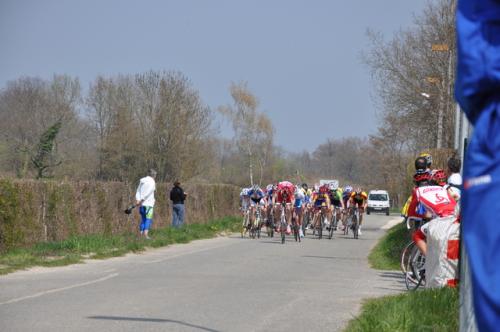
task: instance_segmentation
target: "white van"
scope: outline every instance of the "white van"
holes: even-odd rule
[[[383,190],[371,190],[368,195],[367,214],[369,214],[373,211],[374,212],[385,212],[386,215],[389,215],[390,206],[389,195],[387,191]]]

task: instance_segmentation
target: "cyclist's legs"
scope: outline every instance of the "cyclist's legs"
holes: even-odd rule
[[[296,215],[297,223],[300,227],[302,224],[303,214],[304,206],[301,207],[296,209]]]
[[[360,206],[358,207],[359,213],[359,226],[361,226],[362,225],[363,217],[364,210],[362,206]]]
[[[250,209],[250,223],[248,224],[253,225],[255,219],[256,209],[256,204],[252,201],[251,200]]]
[[[419,229],[413,233],[412,238],[418,248],[422,253],[425,257],[426,255],[427,249],[426,238],[425,234]]]
[[[292,204],[287,202],[286,205],[286,213],[287,224],[289,225],[291,224],[292,216]]]
[[[320,218],[321,207],[316,207],[316,205],[313,209],[314,212],[313,217],[312,225],[313,229],[315,229],[317,225]]]

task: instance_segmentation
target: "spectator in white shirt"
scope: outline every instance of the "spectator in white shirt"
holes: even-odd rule
[[[462,177],[460,173],[461,163],[460,159],[455,157],[451,157],[448,161],[448,184],[453,194],[455,200],[459,200],[461,196],[462,181]]]
[[[140,206],[139,210],[141,217],[140,232],[146,239],[150,239],[148,233],[150,228],[153,221],[153,209],[155,202],[154,193],[156,189],[155,179],[157,172],[153,169],[148,170],[148,176],[141,178],[136,192],[136,205]]]

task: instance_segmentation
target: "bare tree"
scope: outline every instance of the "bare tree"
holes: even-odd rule
[[[249,174],[250,183],[254,185],[254,168],[258,164],[260,173],[259,180],[262,184],[265,169],[271,157],[273,149],[273,141],[274,129],[270,120],[266,115],[257,111],[258,105],[258,100],[249,90],[246,83],[243,82],[238,84],[233,83],[230,87],[230,92],[234,102],[234,106],[227,106],[219,108],[219,111],[230,119],[233,126],[235,137],[235,141],[240,150],[245,156]]]
[[[453,146],[453,127],[454,115],[453,89],[456,49],[454,31],[454,13],[456,5],[456,0],[440,0],[434,3],[429,3],[422,14],[415,18],[414,27],[397,33],[387,43],[380,34],[370,31],[368,35],[372,43],[371,49],[363,55],[363,59],[371,71],[378,101],[383,109],[382,126],[392,126],[390,119],[395,116],[400,117],[406,122],[414,124],[408,129],[406,138],[416,149],[427,148],[447,148]]]
[[[8,83],[6,88],[0,92],[0,124],[1,138],[7,147],[8,154],[5,159],[7,168],[14,169],[19,177],[26,177],[32,168],[31,158],[37,153],[37,147],[44,132],[56,122],[61,121],[61,127],[53,146],[54,154],[60,154],[60,150],[65,149],[67,139],[72,136],[72,128],[80,121],[75,110],[80,102],[80,85],[78,80],[62,75],[55,75],[50,82],[37,78],[24,77]]]

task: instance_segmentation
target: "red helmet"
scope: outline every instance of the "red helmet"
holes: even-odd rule
[[[438,185],[442,186],[446,184],[447,176],[445,172],[441,169],[438,169],[434,171],[430,179]]]
[[[414,176],[414,182],[417,183],[425,181],[429,181],[431,179],[431,175],[427,172],[417,172]]]
[[[326,185],[322,185],[319,189],[320,193],[327,193],[328,191],[328,186]]]

